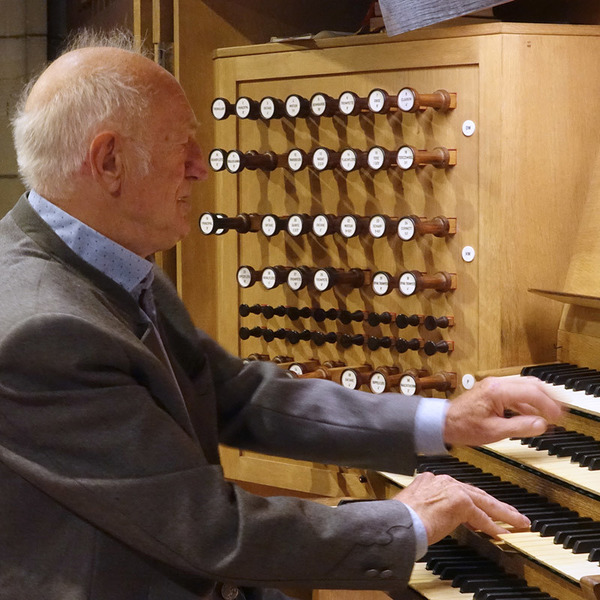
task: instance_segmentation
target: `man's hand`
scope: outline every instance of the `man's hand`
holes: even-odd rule
[[[561,405],[548,396],[541,381],[532,377],[513,379],[496,378],[490,377],[480,382],[473,388],[450,402],[447,413],[444,431],[444,441],[451,445],[479,445],[493,442],[509,437],[524,437],[541,434],[546,430],[548,423],[555,423],[560,420],[562,413]],[[504,412],[507,408],[520,414],[510,418],[504,418]]]
[[[422,521],[427,533],[429,545],[441,540],[462,523],[473,529],[480,530],[492,536],[508,532],[493,521],[500,521],[518,528],[527,528],[530,524],[529,519],[520,513],[513,507],[497,500],[485,492],[473,486],[459,482],[447,475],[435,475],[426,472],[418,475],[412,483],[394,497],[413,509]]]

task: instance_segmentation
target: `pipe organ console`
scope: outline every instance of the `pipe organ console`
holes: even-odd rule
[[[212,105],[217,144],[208,157],[216,183],[218,212],[199,215],[199,235],[212,235],[221,270],[217,282],[220,343],[250,361],[272,356],[293,377],[326,378],[356,390],[452,397],[470,388],[484,373],[559,360],[554,388],[573,384],[566,420],[536,439],[503,441],[482,448],[455,449],[452,456],[423,460],[420,469],[448,473],[503,498],[530,516],[532,531],[508,533],[498,542],[459,528],[452,538],[435,545],[415,568],[409,597],[473,600],[600,598],[600,478],[600,409],[588,390],[600,390],[600,374],[571,364],[600,368],[600,283],[590,248],[600,257],[600,201],[591,207],[580,200],[600,187],[592,176],[600,129],[595,99],[600,97],[600,27],[486,23],[469,27],[429,29],[391,38],[374,36],[217,50],[215,58],[217,95]],[[230,478],[326,496],[387,497],[403,482],[398,476],[280,459],[223,449],[223,463]],[[317,591],[318,600],[383,598],[377,593]],[[580,220],[592,229],[586,234],[578,230]]]

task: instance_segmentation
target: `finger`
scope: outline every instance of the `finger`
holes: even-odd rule
[[[532,405],[525,401],[522,402],[517,403],[514,408],[517,412],[521,414],[534,415],[540,415],[538,408]]]
[[[495,422],[493,431],[496,436],[496,440],[512,437],[528,437],[544,433],[547,429],[548,423],[544,418],[535,416],[523,415],[520,415],[509,418],[500,418]]]
[[[531,414],[535,414],[543,416],[550,421],[561,417],[563,410],[560,404],[554,400],[547,394],[544,383],[534,377],[524,377],[517,379],[489,378],[482,381],[484,395],[492,399],[495,405],[497,414],[501,416],[506,408],[516,410],[520,408]]]
[[[517,404],[514,410],[518,413],[524,415],[529,415],[542,416],[539,411],[538,407],[531,405],[528,401],[524,401]],[[561,411],[558,417],[551,421],[556,424],[556,423],[560,422],[565,414],[565,408],[561,404],[560,409]]]
[[[563,412],[562,406],[548,395],[546,385],[538,379],[534,377],[524,377],[519,379],[510,381],[510,383],[505,389],[506,396],[504,405],[508,408],[520,408],[519,412],[524,412],[527,414],[535,414],[544,416],[549,419],[553,419],[560,418]]]
[[[502,534],[509,533],[509,531],[494,521],[482,510],[475,507],[469,517],[469,520],[464,524],[474,530],[481,531],[493,537],[498,537]]]
[[[475,491],[469,491],[472,500],[476,508],[484,512],[491,519],[495,521],[501,521],[509,525],[519,528],[529,527],[530,523],[529,519],[512,506],[496,499],[492,496],[481,490],[474,487]]]

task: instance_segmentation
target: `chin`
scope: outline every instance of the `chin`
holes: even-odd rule
[[[179,229],[176,239],[174,241],[171,246],[172,247],[185,238],[190,233],[191,229],[191,228],[190,224],[186,221]]]

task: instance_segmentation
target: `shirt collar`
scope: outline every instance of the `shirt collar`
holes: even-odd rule
[[[28,196],[29,203],[35,211],[73,252],[95,268],[110,278],[132,295],[137,301],[142,290],[150,287],[154,277],[153,266],[152,262],[139,256],[88,226],[32,190]]]

